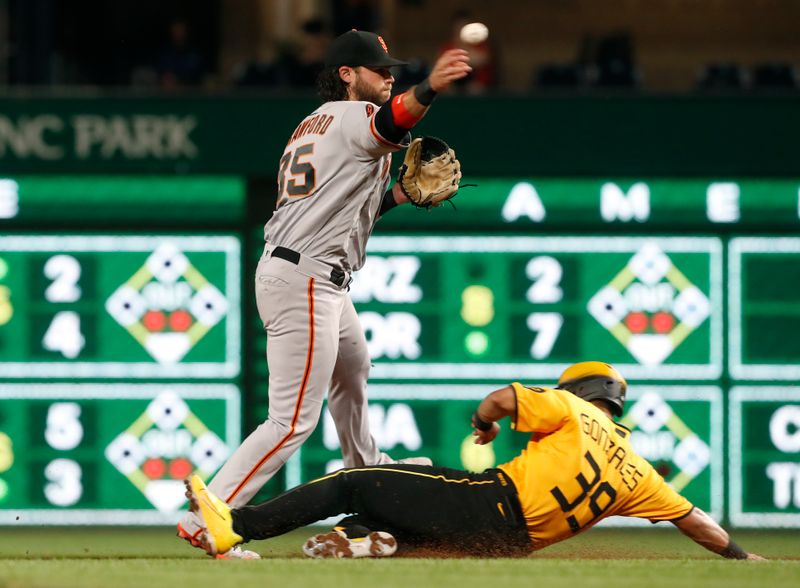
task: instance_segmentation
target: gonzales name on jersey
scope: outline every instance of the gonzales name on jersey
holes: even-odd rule
[[[512,425],[515,430],[533,433],[526,449],[516,458],[500,467],[516,485],[531,540],[535,549],[566,539],[589,528],[604,518],[616,515],[646,518],[654,522],[679,519],[689,514],[694,506],[672,489],[647,461],[635,453],[630,444],[630,431],[612,420],[600,409],[565,390],[527,387],[515,382],[512,386],[515,392],[517,410]]]

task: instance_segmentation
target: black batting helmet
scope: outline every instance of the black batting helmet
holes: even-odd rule
[[[618,417],[622,416],[627,387],[627,383],[623,376],[613,367],[607,363],[592,361],[588,361],[575,364],[566,369],[559,378],[557,387],[566,390],[587,401],[598,400],[606,401],[614,415]]]

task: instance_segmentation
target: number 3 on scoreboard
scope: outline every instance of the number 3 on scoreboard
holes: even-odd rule
[[[45,467],[44,476],[47,481],[43,489],[45,497],[50,503],[57,506],[66,507],[76,504],[81,498],[83,494],[82,475],[82,469],[78,463],[70,459],[59,458],[52,461]]]

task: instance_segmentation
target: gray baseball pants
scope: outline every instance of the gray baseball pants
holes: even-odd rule
[[[380,451],[369,431],[367,385],[370,361],[365,337],[346,287],[350,277],[345,275],[342,287],[331,282],[331,267],[300,254],[297,264],[271,255],[275,247],[268,244],[257,268],[255,283],[257,308],[267,334],[267,358],[269,369],[269,410],[267,420],[254,430],[224,464],[208,486],[210,490],[234,507],[244,506],[284,464],[316,428],[327,388],[329,409],[338,433],[345,467],[392,463],[393,459]],[[196,516],[189,512],[179,524],[192,536],[199,532]]]

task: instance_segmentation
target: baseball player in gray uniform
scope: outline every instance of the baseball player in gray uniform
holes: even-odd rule
[[[471,72],[467,51],[456,49],[441,54],[427,79],[389,101],[394,80],[389,68],[405,64],[389,55],[384,39],[374,33],[353,30],[338,37],[332,44],[317,85],[324,104],[301,122],[287,142],[279,167],[277,209],[265,227],[265,248],[255,275],[257,309],[268,336],[267,359],[269,370],[269,414],[267,420],[249,435],[210,482],[209,489],[233,507],[244,506],[304,442],[317,426],[326,389],[329,409],[340,440],[345,468],[394,462],[379,450],[368,426],[367,382],[370,364],[365,337],[347,290],[353,273],[363,266],[367,241],[380,215],[408,200],[397,184],[388,191],[392,153],[410,145],[410,130],[425,114],[437,94]],[[199,525],[191,512],[178,524],[178,535],[198,546]],[[254,552],[231,550],[223,558],[255,558]],[[427,458],[411,458],[405,462],[431,464]]]

